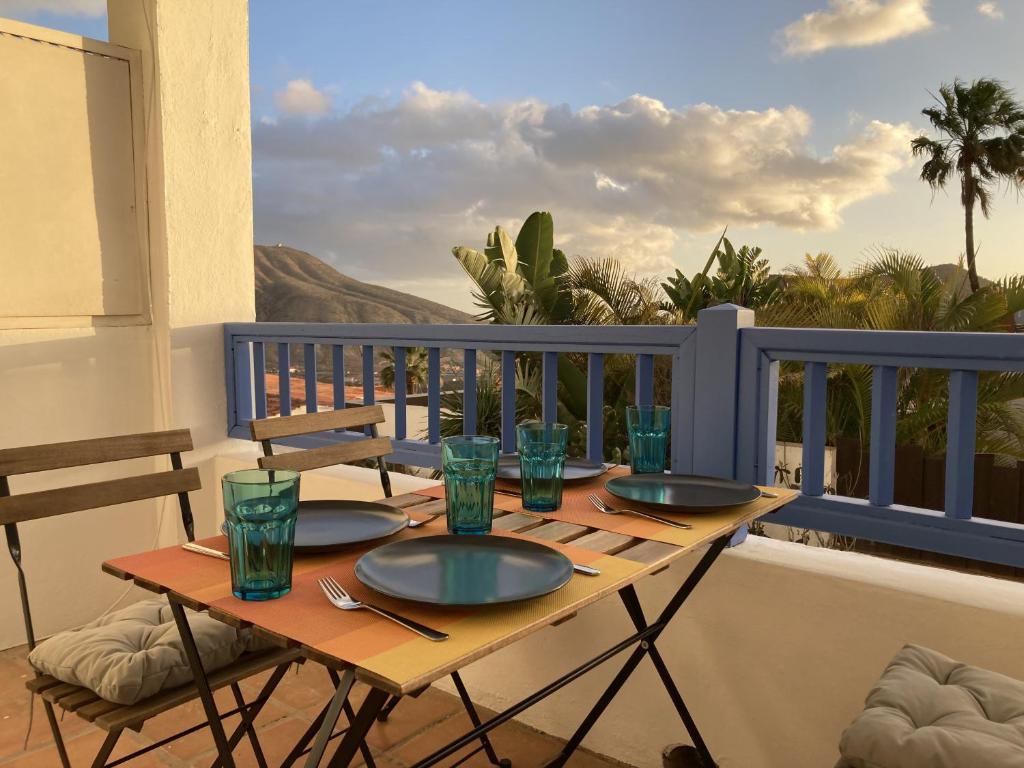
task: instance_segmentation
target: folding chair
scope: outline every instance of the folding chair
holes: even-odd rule
[[[197,468],[182,468],[181,453],[193,449],[190,430],[182,429],[0,450],[0,523],[4,526],[8,549],[16,567],[28,646],[31,650],[37,646],[29,603],[18,525],[27,521],[176,494],[187,540],[194,541],[193,519],[188,493],[201,487]],[[148,719],[198,698],[200,681],[160,692],[135,704],[123,705],[104,700],[88,688],[67,684],[38,671],[27,683],[28,689],[41,697],[62,766],[71,768],[53,705],[83,718],[108,733],[92,764],[96,768],[120,764],[208,726],[209,719],[109,763],[107,761],[124,729],[140,731]],[[223,714],[213,713],[221,720],[239,713],[241,722],[227,741],[232,750],[247,734],[260,767],[267,766],[253,723],[292,662],[303,661],[296,649],[278,649],[245,653],[234,662],[207,675],[210,690],[230,686],[237,707]],[[8,477],[12,476],[167,454],[170,458],[171,470],[11,496]],[[273,669],[255,700],[246,702],[238,683],[247,678]],[[187,654],[196,651],[186,646]]]
[[[260,419],[249,422],[252,439],[261,442],[264,454],[259,460],[259,467],[266,469],[284,469],[301,471],[371,459],[376,459],[385,498],[393,495],[385,458],[392,452],[391,439],[379,436],[377,425],[386,421],[380,404],[289,416]],[[454,671],[452,678],[458,693],[474,725],[480,725],[479,717],[459,674]],[[363,429],[368,436],[337,442],[316,435],[327,431]],[[293,443],[313,446],[300,451],[274,455],[272,441],[290,438]],[[486,733],[480,737],[481,747],[492,764],[498,766],[510,766],[509,760],[498,758]],[[378,721],[385,722],[402,697],[393,696],[381,710],[377,717]],[[423,692],[409,694],[415,697]]]

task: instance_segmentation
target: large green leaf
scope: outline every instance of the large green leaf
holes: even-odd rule
[[[554,286],[554,280],[551,274],[553,255],[553,218],[549,212],[534,212],[526,220],[520,230],[515,243],[515,248],[518,258],[518,270],[535,294],[539,294]]]
[[[518,258],[515,246],[507,232],[501,226],[496,226],[495,231],[488,234],[487,243],[485,253],[492,262],[501,262],[507,272],[513,273],[517,271]]]
[[[506,306],[510,300],[518,300],[526,288],[522,278],[515,274],[508,274],[497,264],[490,261],[485,254],[470,248],[459,246],[453,248],[453,254],[477,288],[473,293],[475,302],[484,312],[480,319],[492,320],[506,312]]]

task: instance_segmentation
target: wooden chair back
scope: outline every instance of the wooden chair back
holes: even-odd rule
[[[265,455],[259,459],[259,467],[266,469],[282,469],[302,471],[375,458],[380,474],[382,487],[386,497],[391,497],[392,489],[385,459],[392,451],[390,438],[379,436],[377,425],[385,421],[383,410],[380,404],[298,415],[254,420],[250,422],[252,440],[261,442]],[[273,441],[335,430],[347,430],[368,427],[369,436],[278,455],[273,454]]]
[[[0,522],[4,527],[9,551],[17,569],[29,646],[34,648],[35,642],[22,563],[18,523],[80,511],[175,494],[178,498],[183,526],[189,541],[194,541],[194,523],[187,492],[201,488],[200,476],[197,468],[182,468],[181,453],[192,449],[193,445],[189,429],[174,430],[4,449],[0,449]],[[169,454],[172,470],[12,495],[9,478],[13,476],[154,456]]]

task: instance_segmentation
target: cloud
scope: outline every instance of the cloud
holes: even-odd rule
[[[289,116],[323,116],[330,110],[330,101],[327,95],[315,87],[309,79],[297,79],[288,82],[285,88],[274,93],[273,97],[275,106],[282,114]]]
[[[288,119],[254,125],[256,229],[259,241],[285,242],[321,255],[337,252],[336,266],[364,280],[429,280],[459,273],[449,250],[455,244],[482,246],[485,234],[498,223],[514,231],[531,210],[553,211],[559,247],[571,254],[621,257],[629,267],[646,273],[669,270],[683,233],[707,232],[725,225],[771,225],[796,229],[831,229],[839,226],[844,208],[887,190],[890,177],[909,164],[910,126],[867,121],[856,136],[820,157],[809,149],[811,117],[797,107],[738,112],[703,103],[675,110],[655,99],[637,94],[617,104],[578,109],[531,100],[485,104],[464,92],[438,91],[416,82],[396,100],[366,99],[344,112],[316,121]]]
[[[807,55],[833,48],[861,47],[875,45],[914,34],[929,29],[933,24],[928,12],[929,0],[829,0],[829,9],[809,13],[783,29],[784,50],[787,55]]]
[[[59,15],[90,16],[101,16],[105,15],[107,8],[106,0],[0,0],[0,15],[12,13],[47,13]]]
[[[1004,18],[1004,12],[998,5],[996,2],[982,2],[978,4],[977,9],[978,13],[994,20],[1000,20]]]

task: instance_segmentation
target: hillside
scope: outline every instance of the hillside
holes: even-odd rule
[[[458,324],[475,322],[471,315],[440,304],[390,289],[349,278],[309,253],[283,246],[255,245],[256,317],[257,321],[296,322]]]

